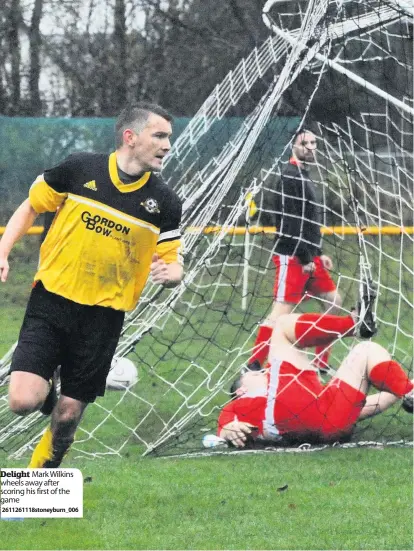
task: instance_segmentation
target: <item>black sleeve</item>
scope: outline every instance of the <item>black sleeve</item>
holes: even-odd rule
[[[64,193],[70,191],[70,188],[75,168],[76,170],[76,165],[79,161],[77,154],[71,154],[67,158],[57,165],[44,171],[43,176],[45,182],[58,193]]]
[[[160,233],[158,240],[158,243],[178,239],[181,237],[181,232],[182,202],[176,193],[172,190],[168,190],[169,192],[166,196],[164,202],[164,206],[162,211],[162,215]]]

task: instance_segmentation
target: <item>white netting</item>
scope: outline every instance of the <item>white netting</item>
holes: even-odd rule
[[[325,249],[334,259],[337,285],[345,298],[344,311],[348,311],[354,304],[361,275],[361,255],[380,292],[377,313],[381,328],[379,339],[406,368],[411,370],[412,329],[413,167],[412,144],[413,119],[412,86],[412,15],[403,2],[334,1],[313,0],[300,2],[268,2],[265,7],[265,22],[274,33],[219,84],[175,143],[164,169],[165,180],[177,190],[184,202],[186,278],[178,288],[164,291],[148,283],[137,310],[128,315],[115,357],[129,356],[138,366],[139,382],[124,392],[112,391],[88,409],[73,448],[86,455],[121,454],[138,444],[141,452],[198,449],[203,431],[213,431],[219,408],[226,401],[229,383],[249,356],[258,324],[264,317],[272,302],[273,275],[271,271],[274,236],[251,226],[246,218],[246,193],[255,195],[275,182],[283,171],[294,131],[304,120],[318,136],[319,155],[311,173],[319,191],[324,214]],[[0,404],[0,447],[20,455],[39,437],[45,422],[39,413],[22,420],[8,413],[5,391],[7,379],[4,375]],[[386,441],[405,441],[412,437],[408,421],[396,408],[357,429],[357,437]],[[333,347],[334,362],[337,366],[350,345],[342,340]],[[8,355],[0,368],[5,376],[10,362]]]

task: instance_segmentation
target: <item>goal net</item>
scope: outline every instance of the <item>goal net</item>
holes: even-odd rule
[[[370,1],[366,0],[312,0],[279,2],[272,0],[264,5],[263,19],[272,34],[218,84],[177,140],[163,170],[164,179],[182,196],[186,277],[178,288],[167,290],[148,283],[137,309],[127,316],[115,358],[129,357],[138,368],[138,382],[121,390],[108,390],[104,397],[88,408],[72,449],[78,454],[90,456],[133,453],[174,454],[200,451],[203,434],[215,432],[219,410],[229,399],[229,385],[249,358],[259,323],[266,317],[273,301],[275,228],[261,227],[255,221],[255,209],[265,188],[273,189],[287,163],[294,134],[299,127],[310,128],[318,138],[318,155],[310,170],[323,212],[323,251],[334,259],[333,275],[343,299],[343,311],[349,313],[355,304],[360,283],[371,277],[378,289],[376,312],[380,331],[376,338],[412,376],[413,240],[413,122],[412,70],[413,10],[407,0]],[[15,457],[27,454],[48,422],[38,413],[22,419],[8,413],[6,393],[11,351],[0,363],[0,448]],[[406,443],[412,440],[411,418],[396,405],[385,413],[356,425],[353,442]],[[353,341],[338,339],[332,347],[331,369],[337,368]],[[297,311],[319,309],[315,301],[305,301],[297,306]]]

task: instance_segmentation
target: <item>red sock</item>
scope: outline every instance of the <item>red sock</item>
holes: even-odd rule
[[[261,325],[259,328],[252,354],[248,362],[249,364],[256,360],[262,365],[268,356],[270,347],[270,339],[272,335],[273,329],[272,327]]]
[[[308,313],[310,314],[302,314],[298,319],[295,326],[295,336],[297,340],[297,344],[303,347],[309,347],[321,345],[327,345],[333,342],[340,335],[346,335],[350,336],[355,325],[354,319],[350,316],[345,317],[332,315]]]
[[[329,357],[331,352],[331,348],[329,347],[325,348],[325,346],[317,346],[315,349],[315,353],[317,357],[314,362],[315,367],[322,367],[320,368],[325,369],[330,366],[329,365]]]
[[[413,383],[409,379],[406,373],[396,361],[392,360],[387,360],[376,365],[372,368],[369,374],[369,378],[372,384],[379,390],[384,390],[400,397],[411,391],[414,387]]]

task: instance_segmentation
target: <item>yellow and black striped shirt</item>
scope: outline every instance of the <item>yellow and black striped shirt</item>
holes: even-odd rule
[[[41,247],[39,268],[34,280],[41,280],[47,290],[81,304],[106,306],[119,310],[128,311],[135,307],[148,277],[152,256],[155,252],[168,263],[182,262],[180,225],[182,206],[177,194],[169,188],[153,173],[147,172],[136,182],[124,185],[119,178],[115,152],[109,155],[89,153],[79,153],[71,155],[59,165],[46,171],[36,179],[30,189],[29,201],[36,212],[57,211],[49,232]]]

